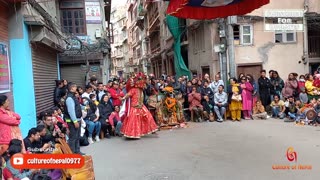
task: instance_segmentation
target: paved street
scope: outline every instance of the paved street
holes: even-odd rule
[[[96,180],[214,180],[265,180],[286,179],[295,180],[320,179],[320,127],[296,126],[291,123],[285,123],[279,120],[269,120],[267,121],[252,121],[217,123],[191,123],[189,128],[169,131],[162,131],[155,135],[151,135],[138,140],[127,140],[118,138],[114,138],[110,140],[105,139],[88,147],[83,148],[84,152],[93,155],[95,168]],[[273,170],[271,165],[312,165],[313,170]],[[287,147],[293,147],[297,154],[297,162],[288,162],[286,155]]]

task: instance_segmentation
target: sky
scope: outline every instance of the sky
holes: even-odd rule
[[[111,3],[112,8],[115,7],[123,5],[125,5],[127,0],[112,0]]]

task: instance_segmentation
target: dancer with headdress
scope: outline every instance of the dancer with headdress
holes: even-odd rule
[[[130,98],[130,100],[128,104],[126,113],[124,117],[124,122],[121,131],[124,136],[124,137],[131,138],[139,138],[142,136],[156,132],[158,128],[151,113],[149,111],[144,105],[143,102],[144,99],[143,94],[143,90],[146,85],[146,77],[143,73],[139,73],[134,77],[133,81],[128,81],[128,83],[131,83],[126,86],[131,88],[123,99],[127,99]]]

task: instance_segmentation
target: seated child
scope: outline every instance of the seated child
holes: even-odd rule
[[[97,106],[99,105],[99,101],[96,100],[96,95],[95,94],[91,94],[89,95],[90,99],[90,101],[91,99],[93,103]]]
[[[204,97],[203,106],[204,112],[203,112],[205,120],[214,121],[213,107],[213,103],[215,102],[211,101],[210,100],[209,98],[206,94]]]
[[[296,117],[297,110],[295,102],[293,97],[291,97],[293,96],[289,97],[287,102],[286,109],[286,114],[290,117],[288,118],[294,120]]]
[[[306,90],[304,87],[300,89],[301,91],[299,95],[299,97],[300,101],[304,104],[307,104],[308,102],[308,96],[306,92]]]
[[[285,113],[286,107],[285,109],[285,104],[281,99],[280,101],[280,96],[276,94],[276,95],[272,96],[274,97],[274,100],[272,101],[270,106],[272,107],[272,114],[273,118],[277,118],[279,117],[280,119],[284,119],[286,115]]]
[[[266,111],[265,110],[264,106],[262,104],[261,100],[257,100],[257,101],[254,107],[253,108],[253,112],[252,117],[254,120],[263,119],[267,119],[268,116]]]

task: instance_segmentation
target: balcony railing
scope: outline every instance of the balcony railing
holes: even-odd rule
[[[161,49],[160,42],[159,43],[153,44],[152,43],[151,49],[151,53],[155,53]]]
[[[148,22],[150,28],[152,26],[155,20],[159,17],[159,13],[158,8],[156,3],[154,3],[150,9],[149,14],[149,19],[148,17],[149,21]]]
[[[309,36],[308,40],[309,54],[309,58],[320,58],[320,36]]]

